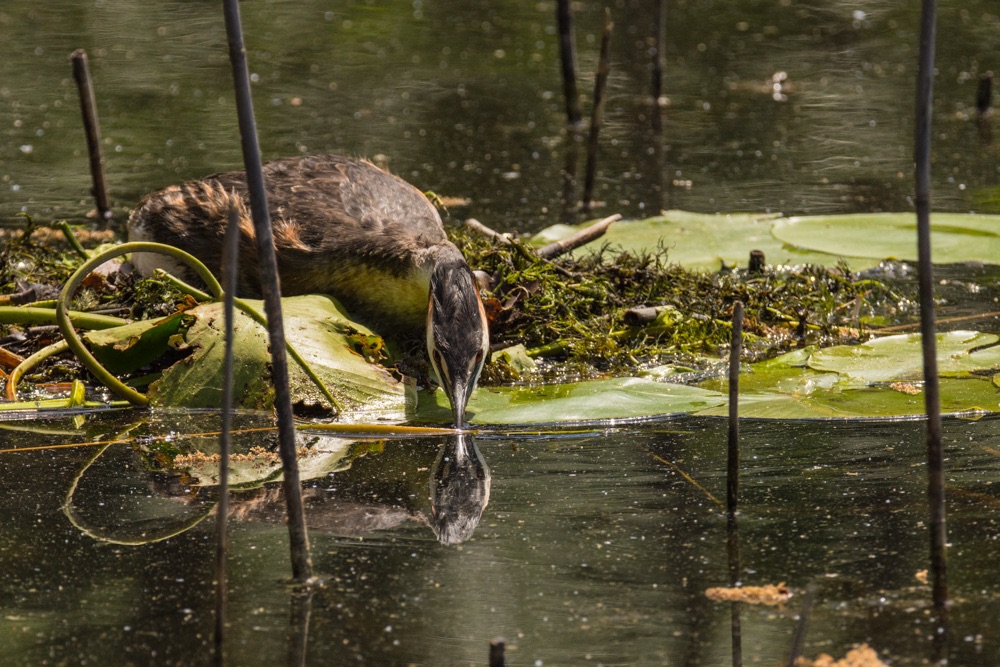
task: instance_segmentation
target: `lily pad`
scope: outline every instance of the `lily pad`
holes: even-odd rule
[[[772,232],[776,239],[799,249],[844,257],[914,261],[917,257],[916,217],[914,213],[883,213],[783,218],[773,222]],[[931,215],[931,239],[933,261],[939,264],[971,262],[998,263],[1000,256],[1000,216],[935,213]]]
[[[810,356],[807,365],[814,370],[835,372],[844,380],[865,385],[882,382],[922,381],[923,368],[921,338],[918,333],[877,338],[860,345],[834,347],[820,350]],[[955,331],[936,335],[936,344],[939,376],[965,377],[974,372],[987,372],[1000,369],[1000,347],[995,346],[1000,338],[993,334],[965,331]]]
[[[645,378],[624,377],[575,383],[529,387],[510,387],[480,388],[472,395],[468,408],[468,420],[475,425],[501,424],[580,423],[617,419],[632,419],[683,414],[702,410],[725,402],[725,396],[717,392],[690,386],[660,382]],[[420,420],[439,422],[449,420],[450,412],[442,392],[420,394],[415,417]]]
[[[404,386],[381,367],[366,360],[355,348],[357,335],[372,336],[372,332],[350,321],[338,302],[326,296],[312,295],[282,299],[286,339],[311,366],[345,410],[357,415],[402,418],[405,404]],[[224,325],[222,303],[210,303],[186,312],[196,320],[186,333],[183,345],[193,351],[184,360],[168,368],[150,388],[150,400],[155,405],[179,407],[214,407],[221,404],[221,380],[224,350]],[[238,406],[253,409],[269,408],[273,401],[270,377],[270,355],[266,330],[244,313],[237,311],[234,326],[236,360],[234,364],[234,394]],[[290,382],[294,402],[319,403],[323,401],[321,393],[301,369],[290,361]],[[247,301],[255,309],[263,310],[263,302]]]
[[[922,379],[922,357],[919,335],[899,335],[874,340],[862,345],[833,347],[821,350],[797,351],[769,361],[753,365],[740,377],[740,412],[743,417],[794,419],[851,418],[917,418],[925,413]],[[937,336],[941,410],[943,414],[960,414],[974,412],[1000,412],[1000,393],[991,378],[1000,364],[1000,347],[996,346],[997,336],[972,332],[949,332]],[[703,382],[701,387],[722,392],[727,390],[727,381],[719,378]],[[712,407],[699,414],[725,416],[725,408]]]
[[[745,267],[750,249],[762,250],[771,265],[816,264],[830,266],[842,261],[855,270],[870,268],[887,259],[916,261],[916,219],[913,213],[856,214],[783,218],[774,214],[747,214],[708,215],[672,210],[661,216],[641,220],[614,223],[604,236],[583,248],[595,249],[609,243],[612,250],[647,252],[665,248],[671,261],[691,269],[718,270],[722,264]],[[934,213],[931,220],[934,262],[940,264],[970,262],[997,263],[1000,256],[1000,216]],[[531,243],[540,245],[565,238],[590,223],[575,226],[557,225],[547,228],[531,239]]]
[[[655,252],[662,248],[666,249],[669,260],[689,269],[716,271],[723,265],[745,267],[751,250],[763,250],[769,265],[812,264],[833,264],[837,260],[826,254],[811,252],[785,245],[771,234],[771,223],[779,214],[749,213],[711,215],[672,210],[659,216],[637,221],[623,221],[614,223],[602,237],[579,249],[575,253],[588,252],[609,243],[611,251]],[[529,240],[533,244],[541,245],[563,239],[591,223],[576,226],[558,225],[543,230]]]

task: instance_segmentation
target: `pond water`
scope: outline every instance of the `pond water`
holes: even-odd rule
[[[717,420],[682,419],[526,436],[484,432],[474,440],[488,469],[474,478],[471,517],[489,500],[472,537],[457,545],[442,545],[429,525],[431,484],[449,440],[423,439],[368,442],[352,450],[353,464],[304,474],[314,565],[326,583],[312,598],[306,641],[293,618],[286,528],[275,484],[235,492],[230,534],[230,664],[279,664],[304,650],[307,664],[485,664],[489,640],[506,637],[510,665],[730,664],[731,608],[705,597],[706,588],[728,585],[726,520],[715,499],[725,499],[725,424]],[[128,430],[132,443],[3,454],[0,601],[4,640],[1,664],[199,664],[208,662],[213,622],[214,492],[195,488],[190,478],[153,474],[131,444],[173,429],[177,446],[214,451],[214,438],[179,438],[217,426],[210,417],[160,415],[149,417],[91,416],[81,429],[68,419],[31,423],[32,433],[0,430],[5,443],[52,445],[114,438]],[[805,589],[812,584],[816,591],[804,653],[842,655],[854,643],[870,642],[890,665],[922,665],[931,652],[927,586],[916,579],[927,560],[923,431],[921,423],[749,422],[743,428],[742,510],[738,524],[744,585],[787,584],[796,594],[785,608],[743,606],[739,618],[746,664],[778,664],[788,653]],[[1000,608],[995,556],[1000,538],[996,482],[1000,461],[996,446],[1000,421],[946,421],[952,609],[951,665],[996,665],[1000,650],[995,624]],[[241,451],[270,442],[271,435],[255,433],[236,438]],[[335,450],[342,445],[326,438],[321,448]]]
[[[510,665],[725,665],[731,660],[732,609],[704,597],[705,588],[728,585],[727,524],[714,499],[725,498],[725,424],[685,418],[537,433],[480,432],[474,443],[486,464],[456,486],[476,502],[465,517],[483,514],[469,540],[443,545],[432,529],[431,483],[454,442],[435,439],[350,443],[321,438],[331,453],[305,481],[315,569],[326,581],[307,605],[293,604],[285,527],[273,483],[236,492],[231,532],[229,657],[231,664],[485,664],[491,638],[506,637]],[[670,206],[700,212],[765,210],[807,214],[910,209],[912,112],[918,6],[878,0],[836,2],[676,0],[668,4],[663,144],[651,131],[649,92],[652,1],[613,0],[614,58],[597,181],[598,212],[640,217]],[[472,215],[496,229],[534,231],[562,219],[561,173],[566,144],[553,2],[275,2],[242,2],[263,150],[268,157],[326,150],[377,157],[423,189],[470,200],[454,216]],[[210,663],[213,621],[214,493],[195,478],[150,472],[150,444],[172,433],[178,443],[211,451],[215,438],[180,436],[216,430],[215,419],[201,414],[127,412],[0,423],[0,450],[118,440],[123,443],[1,453],[0,665]],[[149,189],[241,164],[219,3],[94,1],[70,5],[9,0],[0,10],[0,220],[80,218],[90,207],[86,153],[67,55],[78,46],[88,50],[98,98],[112,199],[121,214]],[[893,665],[924,665],[932,653],[927,587],[916,576],[927,567],[924,442],[921,422],[759,422],[745,423],[740,543],[744,585],[788,584],[797,594],[785,608],[742,606],[739,616],[745,662],[774,665],[787,656],[805,589],[816,590],[804,653],[843,655],[854,643],[869,642]],[[1000,664],[997,504],[1000,420],[946,421],[952,611],[948,648],[951,665]],[[957,212],[997,210],[998,151],[974,120],[978,77],[994,67],[1000,12],[987,0],[942,1],[935,106],[935,208]],[[994,310],[997,281],[992,271],[951,271],[946,316]],[[575,2],[581,83],[588,109],[604,5]],[[241,451],[272,443],[267,432],[239,436]],[[975,326],[996,331],[993,317]]]
[[[701,212],[766,210],[808,214],[910,209],[914,83],[919,6],[885,0],[839,1],[676,0],[668,3],[663,152],[655,150],[649,105],[651,49],[655,26],[652,0],[613,0],[613,57],[596,189],[603,211],[634,217],[656,213],[661,205]],[[262,149],[266,157],[330,151],[376,157],[426,191],[472,199],[467,213],[498,229],[536,230],[559,221],[565,125],[553,2],[458,1],[393,3],[359,0],[334,3],[277,0],[248,3],[243,10]],[[87,48],[96,89],[112,199],[122,211],[153,188],[241,165],[224,28],[217,3],[178,1],[136,4],[119,0],[95,0],[64,5],[11,0],[0,11],[5,37],[0,67],[0,216],[8,222],[23,210],[43,220],[55,215],[76,218],[91,207],[86,152],[68,54],[76,48]],[[994,68],[1000,14],[989,0],[941,1],[935,112],[934,203],[942,211],[996,210],[997,147],[982,142],[974,117],[978,77]],[[581,93],[588,113],[605,5],[588,1],[575,3]]]

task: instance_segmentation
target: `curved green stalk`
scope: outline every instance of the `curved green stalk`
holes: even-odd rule
[[[5,397],[9,400],[16,400],[16,395],[17,385],[22,377],[29,371],[41,362],[51,356],[66,351],[69,347],[65,340],[48,345],[26,358],[17,366],[10,373],[7,380],[5,392]]]
[[[56,224],[56,227],[62,231],[67,241],[72,248],[84,261],[90,257],[87,252],[79,242],[67,221],[63,220]]]
[[[177,286],[197,299],[207,300],[223,298],[223,290],[215,276],[198,259],[182,250],[169,245],[147,242],[130,242],[111,248],[92,257],[78,268],[66,283],[56,303],[55,319],[69,347],[85,366],[107,387],[123,398],[136,405],[146,405],[150,402],[147,396],[127,386],[106,370],[85,346],[75,331],[76,320],[71,317],[72,311],[68,311],[69,300],[87,275],[98,266],[115,257],[135,252],[156,252],[168,255],[187,264],[206,285],[210,294],[202,292],[179,280],[174,279]],[[286,347],[290,355],[331,404],[338,413],[344,411],[337,400],[311,367],[287,340]],[[240,299],[235,299],[236,306],[255,321],[266,326],[266,318]],[[127,323],[117,318],[107,318],[116,320],[115,326]],[[5,310],[22,310],[0,308],[0,321]]]
[[[146,405],[150,402],[147,396],[127,386],[103,367],[100,363],[85,346],[77,334],[69,316],[68,303],[73,294],[89,273],[105,262],[115,257],[134,252],[156,252],[168,255],[185,263],[202,279],[216,298],[221,298],[222,290],[217,280],[203,264],[190,254],[168,245],[144,242],[132,242],[111,248],[94,256],[80,266],[69,279],[60,294],[56,308],[56,320],[67,344],[77,357],[98,380],[121,397],[136,405]]]
[[[194,287],[177,277],[161,269],[155,269],[154,274],[158,278],[171,285],[182,292],[191,296],[200,302],[205,302],[213,300],[213,297],[207,293]]]
[[[207,505],[204,513],[195,515],[192,519],[187,520],[160,533],[149,536],[144,533],[142,538],[121,538],[86,526],[76,514],[73,504],[73,498],[80,481],[91,466],[112,443],[108,443],[101,447],[85,464],[73,479],[61,508],[70,523],[84,534],[96,540],[107,543],[131,546],[139,546],[165,540],[185,532],[205,519],[214,510],[215,504]]]
[[[53,324],[57,322],[55,308],[47,307],[17,306],[0,306],[0,322],[7,324],[21,324],[30,325]],[[82,329],[91,330],[107,329],[127,324],[128,320],[116,317],[79,311],[68,311],[68,316],[75,326]]]

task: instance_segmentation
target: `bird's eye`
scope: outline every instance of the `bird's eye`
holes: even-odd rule
[[[484,358],[484,352],[481,350],[479,350],[476,355],[475,360],[476,364],[482,363],[482,362]]]

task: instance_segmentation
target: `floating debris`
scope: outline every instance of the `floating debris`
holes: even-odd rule
[[[850,650],[844,658],[838,660],[827,654],[821,654],[814,660],[802,657],[796,658],[795,667],[887,667],[886,663],[882,662],[875,651],[865,643]]]
[[[730,588],[722,587],[710,588],[705,591],[705,595],[711,600],[718,602],[742,602],[750,604],[759,604],[771,606],[782,606],[788,602],[794,594],[783,582],[775,585],[734,587]]]

